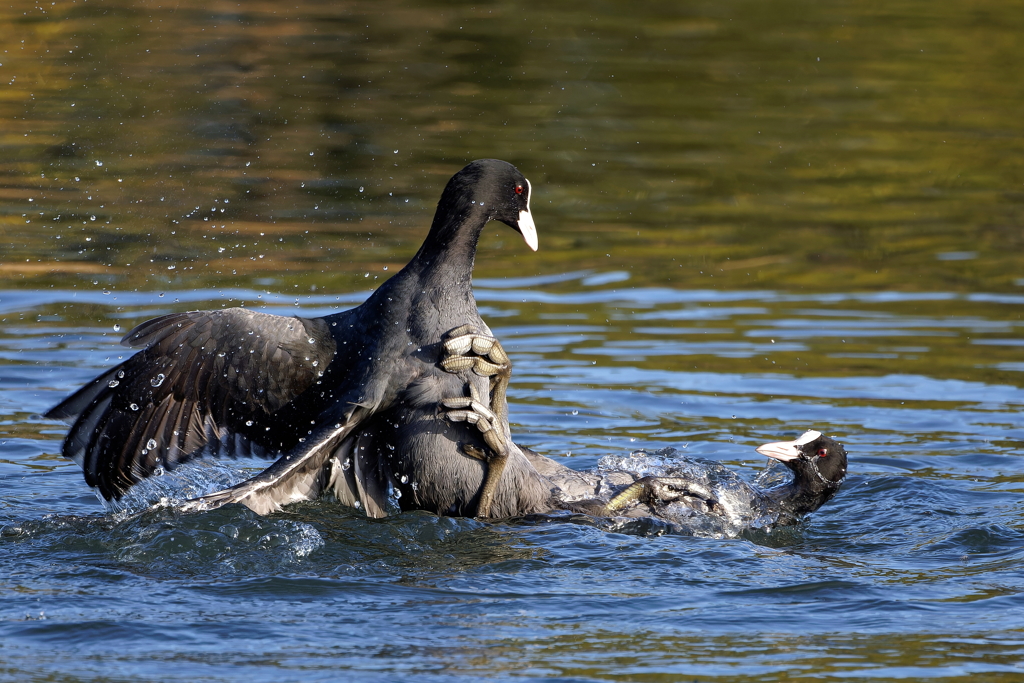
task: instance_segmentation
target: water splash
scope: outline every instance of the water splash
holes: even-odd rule
[[[658,514],[672,525],[674,533],[711,538],[733,538],[750,529],[770,529],[778,522],[779,512],[771,507],[754,487],[765,488],[785,482],[785,466],[770,467],[758,475],[752,485],[735,472],[716,461],[684,456],[675,448],[670,447],[655,451],[637,450],[625,456],[605,456],[599,461],[598,469],[600,473],[627,472],[638,478],[650,476],[684,478],[710,491],[715,499],[714,507],[710,509],[700,501],[673,502],[660,507]]]

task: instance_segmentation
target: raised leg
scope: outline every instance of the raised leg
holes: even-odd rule
[[[485,335],[472,325],[464,325],[447,332],[444,344],[445,357],[441,360],[441,365],[446,371],[454,373],[470,369],[476,374],[490,379],[489,409],[497,416],[499,422],[507,422],[507,408],[506,393],[512,370],[511,362],[498,339],[489,335]]]
[[[487,465],[487,470],[479,499],[477,516],[482,518],[489,517],[495,491],[508,458],[508,443],[505,437],[502,426],[497,417],[483,402],[472,383],[467,383],[471,396],[446,399],[442,401],[443,406],[448,409],[447,416],[449,420],[474,424],[481,433],[487,448],[486,452],[468,445],[462,447],[466,454],[485,461]]]
[[[497,338],[481,333],[474,325],[464,325],[449,332],[444,343],[445,356],[440,363],[446,371],[454,373],[472,369],[475,374],[489,378],[489,397],[479,397],[472,383],[468,383],[470,396],[443,400],[444,406],[449,409],[448,418],[454,421],[465,421],[478,426],[490,453],[482,453],[473,447],[463,447],[466,454],[485,460],[487,471],[480,495],[477,517],[489,517],[493,498],[508,457],[507,426],[507,388],[511,375],[511,362]]]
[[[633,483],[610,500],[605,507],[608,514],[613,514],[624,509],[634,502],[639,501],[651,506],[670,503],[685,497],[697,498],[703,501],[712,509],[717,502],[710,490],[685,478],[648,476],[640,479]]]

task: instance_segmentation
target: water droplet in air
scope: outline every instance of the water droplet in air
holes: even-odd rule
[[[121,330],[121,326],[118,324],[114,324],[113,326],[113,330],[116,332],[118,332]]]
[[[138,404],[132,403],[129,406],[132,411],[137,411],[139,408]]]
[[[151,451],[156,449],[158,445],[157,441],[153,439],[149,439],[147,443],[147,449]]]
[[[165,376],[162,372],[155,377],[151,379],[151,386],[155,388],[161,386],[165,379]]]
[[[245,423],[246,426],[251,426],[254,424],[252,420],[247,420]]]
[[[572,415],[578,415],[578,410],[573,409],[575,410],[572,411]]]
[[[408,483],[408,477],[407,475],[403,475],[400,479],[401,483],[406,484],[404,483]]]
[[[111,388],[115,388],[119,385],[119,381],[117,380],[110,380],[108,383],[108,387]]]

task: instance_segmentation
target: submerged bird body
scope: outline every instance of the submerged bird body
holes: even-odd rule
[[[847,454],[843,445],[817,431],[809,431],[794,441],[769,443],[757,448],[758,452],[782,463],[792,473],[792,477],[776,477],[769,468],[752,484],[718,462],[684,457],[673,447],[652,452],[638,451],[625,458],[604,458],[598,470],[587,472],[573,470],[531,451],[527,451],[533,466],[555,486],[555,499],[557,507],[602,516],[657,517],[699,534],[733,534],[748,528],[768,528],[792,524],[819,508],[838,492],[847,472]]]
[[[279,458],[272,466],[249,481],[196,501],[197,509],[240,501],[260,513],[331,490],[345,503],[361,505],[372,516],[384,516],[389,487],[401,488],[405,469],[416,473],[417,490],[407,492],[427,509],[465,514],[474,505],[487,465],[460,452],[459,441],[485,446],[478,431],[440,418],[439,397],[460,394],[467,383],[487,395],[488,379],[470,372],[451,373],[440,366],[444,333],[466,323],[487,330],[477,311],[471,279],[477,243],[484,224],[495,218],[521,232],[531,248],[537,249],[536,233],[529,207],[530,183],[511,165],[494,159],[472,162],[450,180],[443,193],[428,236],[410,263],[356,308],[317,319],[273,316],[238,308],[173,314],[144,323],[124,337],[123,343],[143,350],[87,385],[50,411],[47,416],[74,421],[64,444],[64,454],[82,464],[87,482],[108,499],[119,498],[129,487],[161,466],[169,469],[194,457],[254,455]],[[522,493],[544,497],[546,492],[510,488],[531,468],[522,454],[508,458],[509,482],[498,481],[503,508],[531,508],[531,501],[508,503]]]

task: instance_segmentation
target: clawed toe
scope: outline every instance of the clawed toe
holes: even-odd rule
[[[442,368],[449,372],[458,372],[472,368],[477,375],[488,377],[500,374],[509,368],[509,359],[498,340],[494,337],[483,333],[475,326],[467,324],[454,329],[445,335],[443,345],[445,357],[441,361]]]
[[[471,396],[442,399],[441,404],[446,410],[445,417],[454,422],[465,422],[475,425],[484,438],[488,446],[497,453],[503,453],[507,447],[496,426],[500,426],[500,419],[484,404],[475,387],[471,383],[467,385]]]
[[[480,359],[476,357],[455,355],[446,357],[441,360],[441,366],[446,372],[453,373],[457,373],[466,370],[472,369]]]
[[[486,451],[470,444],[464,444],[460,444],[462,452],[469,456],[487,463],[490,459],[490,457]]]
[[[650,505],[667,504],[685,498],[694,498],[702,500],[710,507],[714,506],[717,502],[710,490],[705,487],[683,478],[649,476],[640,479],[633,483],[610,500],[606,506],[608,512],[613,513],[623,509],[637,501]]]
[[[446,372],[455,373],[471,370],[478,376],[489,378],[488,397],[482,397],[472,381],[467,382],[470,396],[445,399],[440,402],[449,420],[456,422],[465,422],[475,425],[487,447],[487,451],[464,444],[462,449],[467,455],[487,462],[487,471],[479,496],[477,513],[479,517],[490,517],[492,504],[499,480],[509,455],[506,391],[512,371],[510,359],[497,339],[471,324],[466,324],[449,331],[443,338],[443,357],[439,363]]]
[[[476,389],[473,385],[469,384],[470,397],[456,397],[444,399],[440,402],[448,410],[447,417],[453,421],[463,421],[479,425],[482,432],[493,428],[493,423],[497,422],[498,418],[483,402]],[[486,422],[486,428],[480,426],[481,421]]]
[[[484,483],[480,492],[477,515],[483,518],[490,517],[490,511],[497,485],[508,457],[509,446],[502,428],[504,420],[496,415],[484,404],[473,383],[468,383],[470,396],[442,399],[441,404],[446,411],[445,415],[451,422],[464,422],[475,425],[488,450],[484,450],[468,444],[462,444],[463,453],[487,463],[487,468]]]

